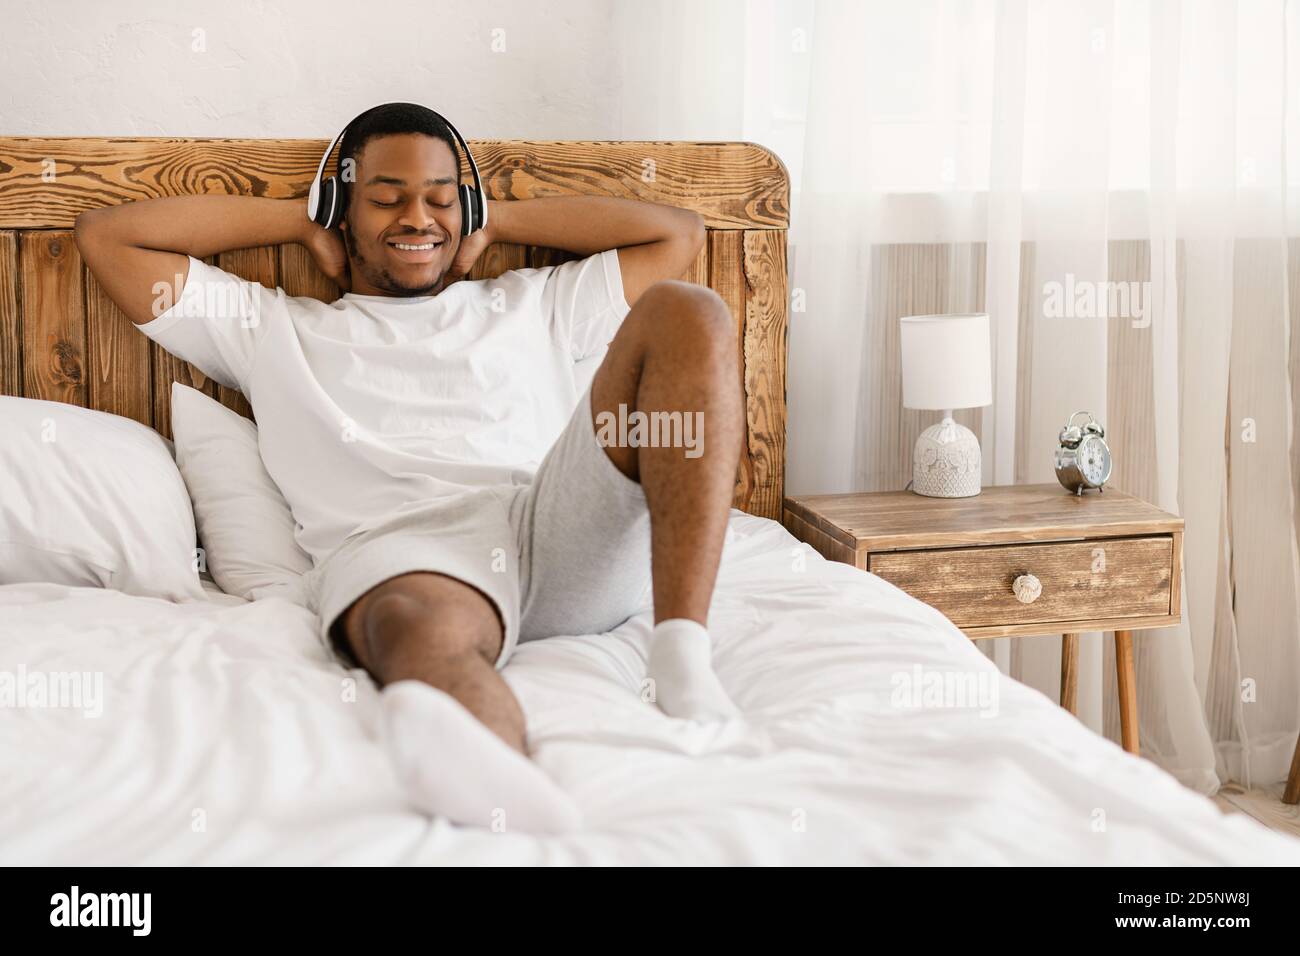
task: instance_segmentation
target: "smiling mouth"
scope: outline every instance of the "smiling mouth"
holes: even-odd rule
[[[392,240],[389,244],[404,250],[423,250],[435,248],[443,243],[440,241],[423,241],[419,243],[415,243]]]
[[[438,250],[445,242],[438,240],[422,240],[418,241],[400,240],[389,240],[387,244],[394,250],[394,254],[401,260],[412,263],[426,263],[432,261]]]

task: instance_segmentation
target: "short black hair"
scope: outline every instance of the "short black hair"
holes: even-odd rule
[[[354,174],[356,156],[370,139],[388,135],[416,133],[431,136],[446,143],[456,159],[459,178],[460,153],[454,137],[447,125],[431,110],[417,104],[403,103],[388,103],[375,108],[362,115],[349,126],[340,143],[337,162],[338,179],[342,189],[342,200],[346,211],[351,185],[342,175],[346,160],[352,159]]]

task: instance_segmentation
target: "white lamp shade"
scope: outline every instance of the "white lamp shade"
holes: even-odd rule
[[[989,319],[987,314],[905,316],[901,321],[903,404],[907,408],[945,410],[986,406],[992,403]]]

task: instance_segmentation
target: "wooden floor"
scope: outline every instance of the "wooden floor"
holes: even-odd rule
[[[1272,786],[1248,790],[1235,783],[1226,784],[1213,798],[1223,812],[1228,813],[1237,812],[1246,813],[1272,829],[1295,836],[1300,837],[1300,805],[1286,805],[1281,800],[1284,784],[1280,782]]]

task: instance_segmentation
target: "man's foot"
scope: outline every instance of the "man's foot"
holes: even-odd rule
[[[510,747],[451,696],[418,680],[401,680],[386,686],[381,693],[381,737],[394,767],[413,804],[427,814],[444,816],[459,824],[509,831],[559,833],[581,826],[581,814],[575,803],[534,763]]]
[[[652,634],[647,674],[654,682],[655,700],[664,712],[675,717],[700,720],[721,720],[737,717],[742,714],[725,692],[712,667],[712,644],[707,630],[700,623],[684,618],[676,618],[663,621],[656,625]]]

